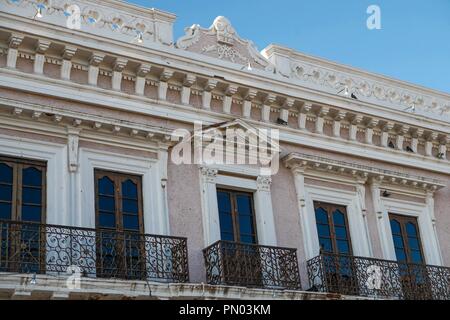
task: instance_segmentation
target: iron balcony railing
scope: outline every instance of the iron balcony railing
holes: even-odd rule
[[[170,282],[185,282],[189,281],[188,274],[187,239],[183,238],[141,234],[134,232],[119,232],[114,230],[81,228],[0,220],[0,272],[31,273],[53,275],[60,275],[76,271],[80,272],[84,277],[110,278]]]
[[[224,285],[279,289],[300,289],[300,279],[296,249],[254,245],[223,241],[219,241],[203,250],[205,262],[208,283],[214,285]]]
[[[311,287],[310,291],[326,292],[368,297],[392,299],[417,300],[450,300],[450,268],[418,264],[402,263],[387,260],[323,253],[307,262],[308,274]]]

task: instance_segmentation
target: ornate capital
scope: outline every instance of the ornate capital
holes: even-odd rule
[[[270,192],[270,187],[272,182],[272,178],[268,176],[259,176],[257,179],[257,190],[260,191],[266,192]]]
[[[201,167],[200,170],[203,177],[207,183],[215,183],[216,177],[217,179],[218,170],[216,169],[205,167]]]

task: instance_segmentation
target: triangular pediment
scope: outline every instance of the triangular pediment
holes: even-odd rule
[[[209,29],[202,28],[199,24],[195,24],[185,29],[185,35],[178,39],[176,46],[180,49],[205,55],[215,58],[232,62],[248,68],[273,71],[274,67],[256,48],[252,41],[240,38],[228,19],[222,16],[218,16]]]

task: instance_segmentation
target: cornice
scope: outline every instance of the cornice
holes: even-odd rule
[[[290,153],[282,159],[286,167],[290,169],[295,173],[296,172],[303,174],[310,171],[323,172],[327,172],[327,174],[332,174],[349,178],[357,183],[365,183],[371,181],[375,181],[381,183],[401,186],[405,188],[417,189],[425,191],[435,191],[446,187],[446,183],[440,180],[389,170],[352,163],[301,153]]]

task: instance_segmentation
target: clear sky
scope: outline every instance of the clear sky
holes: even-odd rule
[[[450,0],[259,0],[128,0],[130,2],[171,12],[177,15],[177,21],[175,25],[175,38],[181,36],[185,27],[197,23],[204,27],[209,27],[216,16],[223,15],[229,19],[241,37],[252,40],[260,50],[272,42],[295,49],[301,52],[428,87],[450,93]],[[369,16],[366,12],[368,5],[379,5],[381,12],[381,30],[369,30],[366,25],[366,21]]]

